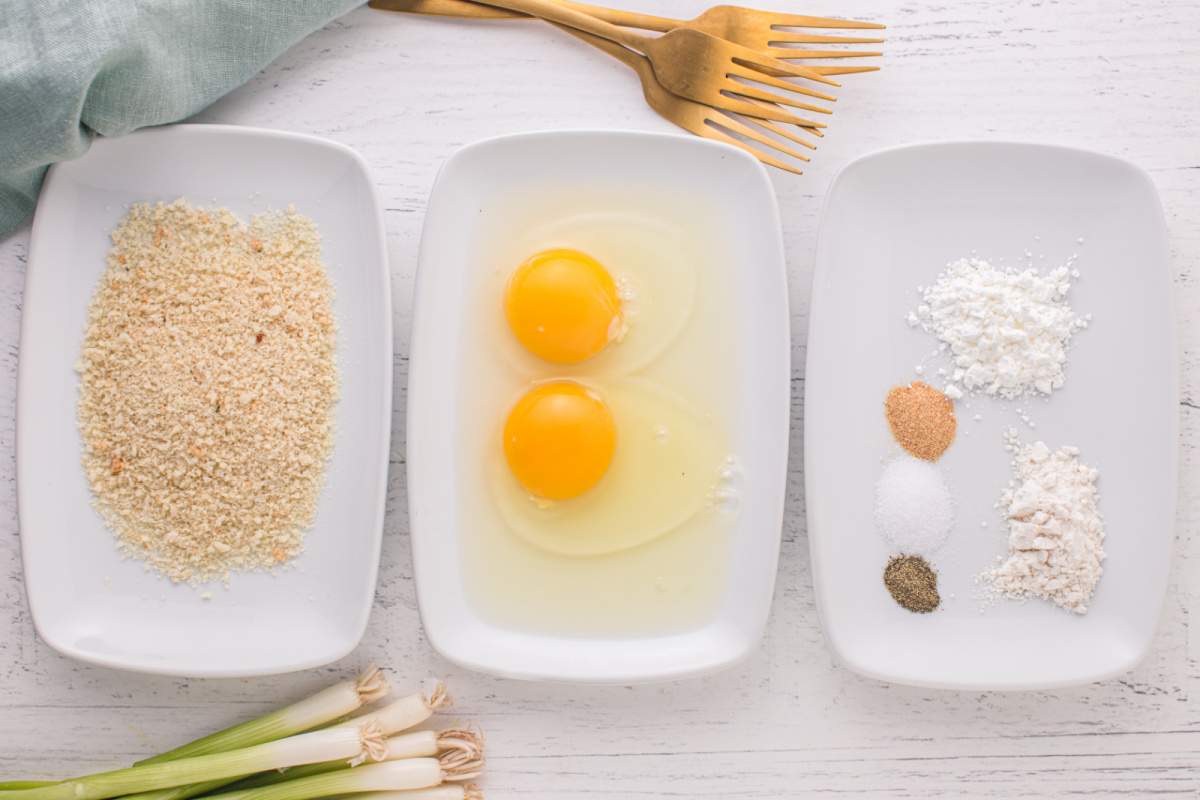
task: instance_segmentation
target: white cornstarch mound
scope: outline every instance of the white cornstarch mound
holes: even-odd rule
[[[1071,262],[1041,275],[1034,269],[1020,270],[998,269],[982,259],[966,258],[951,262],[932,285],[922,290],[922,302],[908,316],[908,323],[935,335],[949,350],[955,367],[944,393],[953,398],[961,397],[963,389],[1009,399],[1037,393],[1047,395],[1064,384],[1067,350],[1073,333],[1088,326],[1088,318],[1076,315],[1066,301],[1072,278]]]
[[[1020,446],[1014,430],[1006,435],[1009,450],[1014,452],[1014,479],[1001,498],[1000,504],[1009,526],[1008,556],[999,565],[982,576],[996,592],[1013,597],[1034,597],[1048,600],[1075,613],[1084,614],[1102,572],[1104,527],[1098,508],[1097,471],[1081,463],[1077,447],[1063,447],[1053,452],[1041,441]]]
[[[905,456],[891,460],[885,467],[876,488],[875,519],[877,529],[900,553],[928,555],[944,543],[954,523],[954,507],[951,494],[937,467],[929,462]]]
[[[312,521],[332,438],[332,415],[337,393],[332,288],[320,258],[320,240],[313,222],[291,211],[258,216],[246,225],[225,209],[197,209],[180,200],[169,204],[136,204],[115,230],[105,272],[93,299],[78,369],[81,386],[78,414],[84,445],[83,463],[99,509],[125,553],[142,559],[174,581],[200,581],[227,576],[230,570],[274,567],[301,551],[304,530]]]

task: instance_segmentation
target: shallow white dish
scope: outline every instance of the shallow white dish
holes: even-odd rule
[[[781,532],[789,415],[789,333],[786,284],[777,208],[767,175],[756,161],[735,148],[694,138],[643,133],[582,131],[508,136],[460,149],[442,168],[431,194],[422,240],[415,302],[408,396],[407,450],[409,502],[416,582],[422,617],[430,643],[446,658],[467,667],[509,677],[587,682],[628,682],[685,677],[717,670],[744,656],[760,638],[770,608]],[[734,334],[743,345],[729,378],[743,388],[734,402],[733,446],[747,474],[739,519],[731,538],[728,586],[713,618],[697,629],[675,635],[635,637],[573,637],[535,634],[491,624],[473,609],[463,584],[458,479],[464,468],[453,444],[459,423],[455,398],[468,391],[457,368],[463,351],[464,280],[472,265],[472,235],[489,215],[499,214],[514,191],[579,187],[631,194],[646,190],[707,199],[719,210],[729,239],[743,244],[739,262],[727,265],[741,279],[730,301],[737,310]]]
[[[381,214],[363,159],[345,146],[308,136],[220,125],[178,125],[96,142],[84,157],[52,168],[42,192],[33,226],[22,322],[17,421],[18,498],[26,587],[37,632],[55,649],[85,661],[138,671],[191,676],[245,676],[311,668],[343,657],[360,641],[372,603],[380,549],[390,427],[392,348],[389,278]],[[214,584],[207,600],[197,588],[170,584],[135,561],[121,561],[112,535],[94,509],[81,463],[81,442],[76,421],[78,376],[74,371],[93,289],[104,269],[110,232],[132,202],[179,199],[224,206],[243,216],[291,204],[318,223],[325,262],[334,286],[340,387],[334,447],[313,528],[307,533],[305,553],[277,575],[235,574],[228,589]]]
[[[870,677],[912,684],[959,689],[1034,689],[1097,681],[1132,668],[1148,651],[1163,605],[1172,543],[1177,485],[1177,362],[1165,222],[1157,195],[1147,174],[1122,160],[1067,148],[1026,144],[978,142],[909,146],[869,155],[845,167],[827,196],[820,229],[808,345],[805,433],[808,524],[818,605],[831,647],[849,667]],[[906,612],[889,597],[880,578],[890,550],[873,525],[874,490],[885,458],[897,452],[881,408],[889,387],[919,379],[913,367],[937,347],[934,337],[906,325],[904,315],[917,304],[916,287],[929,285],[947,262],[971,253],[1015,267],[1028,249],[1040,269],[1058,265],[1075,252],[1079,273],[1068,298],[1075,312],[1093,314],[1092,326],[1074,336],[1063,387],[1047,401],[991,402],[969,397],[957,404],[958,436],[939,464],[957,502],[957,522],[948,542],[934,557],[944,606],[928,616]],[[1007,527],[993,506],[1010,479],[1010,456],[1002,447],[1001,432],[1012,425],[1024,441],[1040,439],[1052,447],[1078,445],[1083,462],[1099,470],[1100,507],[1106,528],[1104,572],[1087,616],[1075,616],[1044,601],[983,603],[974,578],[1006,551]],[[924,378],[941,387],[934,368],[944,362],[931,358]],[[1037,427],[1022,422],[1015,409],[1022,408]]]

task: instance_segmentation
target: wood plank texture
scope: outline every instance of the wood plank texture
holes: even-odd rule
[[[644,106],[634,77],[609,58],[546,26],[524,23],[465,23],[357,10],[299,44],[253,80],[201,114],[197,120],[281,128],[331,137],[356,149],[369,160],[385,206],[395,305],[396,395],[384,554],[375,609],[362,647],[342,663],[296,675],[248,680],[189,681],[126,674],[76,663],[53,652],[35,637],[22,586],[14,477],[14,392],[28,227],[0,243],[0,776],[59,776],[115,766],[296,698],[373,660],[392,666],[396,683],[409,684],[428,674],[447,674],[459,701],[456,712],[485,726],[491,750],[488,797],[528,800],[631,800],[635,798],[914,797],[1200,797],[1200,271],[1200,5],[1194,0],[959,0],[815,0],[808,5],[773,2],[779,9],[877,19],[890,24],[883,72],[847,78],[831,127],[806,176],[773,175],[783,214],[793,316],[793,420],[787,513],[776,600],[768,635],[750,660],[721,676],[669,686],[591,688],[522,684],[463,673],[433,656],[421,632],[413,589],[403,471],[405,390],[413,273],[426,196],[439,166],[458,146],[489,135],[549,128],[671,129]],[[803,492],[801,424],[807,313],[818,209],[831,177],[849,160],[871,149],[911,141],[956,138],[1024,139],[1084,146],[1130,159],[1149,169],[1162,196],[1170,228],[1182,357],[1182,479],[1175,562],[1161,631],[1146,662],[1120,679],[1070,690],[1029,693],[952,693],[891,686],[860,678],[832,662],[813,606]],[[681,0],[637,0],[643,10],[689,16],[701,7]]]

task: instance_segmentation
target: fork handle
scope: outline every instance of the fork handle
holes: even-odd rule
[[[555,27],[604,52],[635,70],[641,76],[644,69],[650,69],[646,58],[621,45],[611,41],[559,23],[551,22]],[[653,78],[652,69],[648,75]],[[465,3],[470,0],[461,0]]]
[[[593,34],[628,47],[641,53],[645,53],[647,46],[653,43],[654,39],[631,31],[583,12],[551,0],[487,0],[486,5],[523,13],[548,21],[558,23]]]
[[[430,15],[482,19],[497,19],[528,18],[525,14],[465,0],[370,0],[368,5],[375,9]],[[566,0],[555,0],[560,4],[583,12],[616,25],[660,32],[666,32],[683,24],[679,20]]]

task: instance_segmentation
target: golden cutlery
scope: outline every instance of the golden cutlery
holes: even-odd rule
[[[691,100],[744,115],[815,128],[824,127],[824,123],[804,118],[781,106],[824,114],[832,113],[829,108],[803,101],[791,95],[765,90],[746,81],[833,103],[834,96],[782,79],[779,75],[802,78],[834,86],[839,84],[818,72],[759,53],[749,48],[691,28],[678,28],[656,37],[638,34],[550,0],[494,0],[489,4],[559,23],[599,36],[641,53],[648,58],[659,84],[668,91]]]
[[[611,41],[556,23],[551,23],[626,64],[636,72],[641,82],[645,100],[663,118],[698,136],[728,143],[743,149],[764,163],[795,174],[802,174],[799,168],[733,136],[729,132],[738,134],[799,161],[809,162],[809,157],[784,142],[770,137],[728,112],[686,99],[671,93],[660,85],[647,58]],[[756,124],[777,135],[813,150],[815,145],[798,135],[768,120],[757,119]]]
[[[861,29],[884,29],[882,24],[771,12],[729,5],[712,7],[692,20],[680,20],[564,0],[556,0],[561,4],[619,26],[664,32],[679,28],[698,30],[779,58],[840,58],[881,56],[881,52],[868,52],[849,50],[810,50],[775,47],[780,44],[871,44],[884,42],[881,38],[835,36],[786,31],[782,28]],[[525,18],[525,14],[475,3],[464,6],[470,0],[371,0],[369,5],[375,8],[423,14],[486,19]]]
[[[642,27],[629,24],[635,19],[647,26],[647,30],[668,30],[668,26],[691,27],[714,11],[721,10],[723,14],[770,15],[772,26],[787,26],[782,20],[810,20],[824,27],[844,26],[848,28],[884,29],[883,25],[846,20],[778,14],[733,6],[722,6],[711,9],[694,20],[675,20],[562,0],[557,0],[562,4],[625,27]],[[531,19],[528,15],[467,0],[371,0],[368,5],[377,9],[437,16],[486,20],[513,19]],[[806,41],[835,42],[840,44],[879,43],[885,40],[878,38],[835,37],[813,35],[803,38],[803,34],[777,32],[766,43],[792,43]],[[840,66],[805,64],[807,68],[822,75],[831,76],[877,71],[879,66]],[[777,48],[786,51],[786,55],[775,55],[785,60],[804,57],[815,58],[817,52],[787,48]],[[837,57],[878,56],[879,52],[837,51]],[[745,40],[733,39],[735,43],[752,46],[749,42],[762,42],[761,38],[746,36]],[[789,36],[785,41],[779,36]]]

